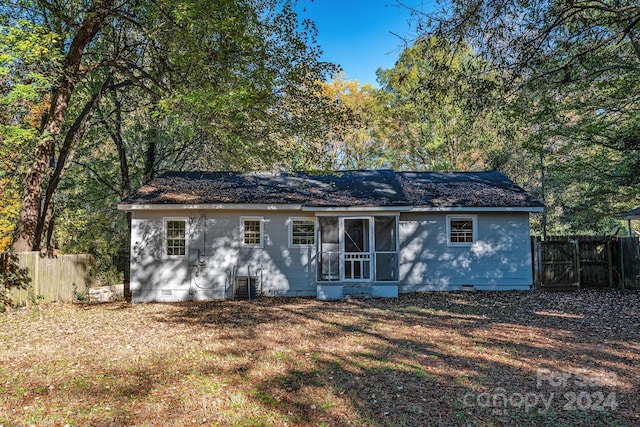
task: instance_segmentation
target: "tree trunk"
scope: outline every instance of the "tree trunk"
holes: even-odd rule
[[[94,38],[100,29],[104,27],[110,15],[114,0],[97,0],[87,15],[86,20],[78,30],[70,45],[68,53],[61,65],[61,74],[57,86],[54,90],[48,117],[40,140],[36,147],[34,159],[27,175],[23,195],[23,204],[21,208],[14,244],[14,250],[19,251],[39,250],[40,239],[37,235],[38,224],[44,214],[41,206],[43,189],[45,182],[48,161],[55,153],[55,146],[60,137],[68,109],[69,104],[75,85],[82,75],[81,64],[83,54],[86,47]]]
[[[131,183],[126,148],[122,134],[122,104],[118,96],[117,92],[113,91],[113,96],[114,110],[106,116],[114,115],[114,127],[112,128],[108,121],[103,117],[101,122],[116,148],[118,156],[120,173],[120,179],[119,196],[122,200],[131,194]],[[118,84],[117,86],[124,86],[130,83],[129,81]]]
[[[61,132],[73,86],[71,79],[65,75],[53,98],[49,118],[41,139],[37,146],[34,160],[28,172],[23,193],[23,203],[21,208],[14,246],[15,251],[22,252],[40,249],[36,246],[36,238],[38,223],[41,216],[41,204],[43,185],[46,174],[47,163],[55,148],[55,144]]]
[[[157,143],[158,133],[159,133],[157,127],[153,126],[149,133],[149,140],[147,143],[146,148],[143,180],[145,184],[148,183],[154,179],[155,171],[155,164]]]
[[[47,230],[47,233],[45,242],[48,253],[52,254],[55,247],[54,236],[54,227],[55,217],[53,216],[53,212],[54,208],[52,203],[52,205],[51,209],[52,215],[48,221],[49,226]]]
[[[115,132],[111,134],[112,138],[117,149],[119,161],[121,179],[120,190],[120,197],[123,199],[127,197],[131,194],[131,184],[126,149],[122,135],[122,106],[120,101],[117,96],[117,93],[114,93],[115,117]]]
[[[64,174],[68,168],[76,152],[80,142],[87,130],[91,119],[100,101],[102,96],[107,90],[112,78],[108,78],[97,93],[95,93],[85,106],[80,114],[67,132],[59,154],[55,168],[52,172],[48,182],[44,201],[41,207],[41,213],[37,224],[34,243],[34,247],[38,248],[41,244],[43,238],[51,234],[51,226],[50,221],[53,217],[53,203],[58,186]],[[48,240],[44,241],[48,244]]]
[[[541,201],[545,206],[542,213],[542,225],[541,223],[542,228],[543,240],[546,240],[547,236],[547,220],[546,197],[546,180],[544,158],[544,152],[541,147],[539,155],[541,176]]]

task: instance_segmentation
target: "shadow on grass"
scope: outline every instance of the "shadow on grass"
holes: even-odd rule
[[[595,298],[612,309],[606,317],[584,314],[592,308],[574,294],[488,293],[447,293],[411,295],[395,300],[357,300],[323,303],[308,299],[261,299],[251,302],[208,302],[179,304],[170,314],[159,313],[146,320],[190,325],[199,330],[215,329],[219,346],[209,356],[217,362],[201,363],[199,374],[221,376],[243,393],[244,401],[277,419],[302,424],[350,425],[355,424],[390,425],[558,425],[582,425],[586,422],[604,425],[635,424],[639,405],[632,397],[638,390],[638,333],[617,327],[615,304],[628,297],[627,293],[601,292]],[[567,393],[586,393],[592,403],[572,411]],[[599,393],[615,393],[618,399],[616,408],[594,405]],[[580,374],[600,378],[601,374],[615,381],[578,386]],[[544,373],[567,375],[560,385]],[[302,327],[297,337],[285,332],[294,325]],[[285,356],[279,355],[274,346],[290,349]],[[264,363],[277,364],[277,369],[264,369]],[[265,337],[266,330],[284,332]],[[624,351],[618,351],[628,341],[632,346]],[[638,324],[637,312],[631,322]],[[541,399],[550,399],[548,408]],[[478,399],[488,395],[489,401]]]
[[[0,371],[16,388],[0,385],[15,396],[0,397],[0,402],[24,408],[47,404],[55,414],[40,424],[65,424],[69,420],[92,425],[181,425],[187,424],[256,425],[513,425],[639,425],[638,384],[640,354],[638,293],[592,291],[583,293],[492,292],[412,294],[389,300],[351,300],[328,302],[299,298],[265,298],[252,301],[226,301],[133,305],[122,302],[77,305],[77,310],[114,313],[105,318],[119,318],[123,335],[130,334],[134,348],[121,352],[119,361],[110,360],[109,348],[123,343],[107,343],[105,353],[77,360],[83,367],[67,366],[70,361],[61,357],[60,375],[56,375],[56,362],[42,373]],[[578,376],[584,373],[613,381],[578,387]],[[598,393],[615,394],[617,407],[597,405]],[[567,392],[582,396],[571,408]],[[0,408],[0,422],[11,426],[11,419],[4,420]],[[548,409],[540,400],[553,398]],[[135,343],[139,333],[146,341]],[[155,333],[165,334],[154,343]]]

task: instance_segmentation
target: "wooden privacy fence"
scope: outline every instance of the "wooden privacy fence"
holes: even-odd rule
[[[621,284],[624,289],[640,289],[640,239],[633,237],[618,238],[619,246],[619,251],[621,275]]]
[[[638,239],[606,236],[552,236],[543,241],[536,237],[532,238],[534,278],[537,287],[541,289],[550,289],[559,290],[585,288],[616,288],[635,289],[640,288],[640,243]]]
[[[86,254],[75,254],[55,255],[45,254],[38,252],[24,252],[16,253],[2,252],[0,256],[0,268],[5,272],[11,263],[13,268],[19,269],[24,286],[12,289],[10,297],[14,305],[21,305],[37,301],[52,302],[56,301],[63,302],[74,302],[79,294],[85,294],[90,286],[92,271],[91,267],[95,265],[95,261],[92,255]]]

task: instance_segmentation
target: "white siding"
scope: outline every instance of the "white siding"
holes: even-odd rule
[[[400,292],[407,292],[429,290],[458,290],[463,285],[474,285],[476,289],[529,289],[533,281],[531,262],[529,218],[527,213],[477,213],[477,239],[470,247],[447,246],[447,238],[446,213],[401,214],[400,223]]]
[[[190,251],[198,250],[202,263],[192,263],[187,259],[169,259],[163,255],[163,217],[178,216],[177,212],[136,212],[132,221],[131,291],[134,302],[151,301],[171,301],[193,299],[219,299],[232,297],[234,276],[259,276],[258,288],[268,295],[297,296],[315,295],[315,248],[288,248],[288,220],[296,212],[274,212],[261,214],[264,218],[263,248],[245,247],[241,246],[240,217],[247,212],[220,211],[216,212],[193,211],[188,213],[188,247]]]
[[[289,218],[301,216],[299,211],[250,211],[251,215],[264,217],[262,248],[242,247],[239,217],[247,215],[248,211],[168,211],[163,212],[153,211],[135,211],[132,221],[131,265],[131,289],[133,302],[232,298],[234,278],[238,276],[259,276],[258,290],[269,296],[316,296],[316,266],[315,247],[289,248]],[[469,247],[453,247],[447,245],[446,226],[446,212],[431,213],[401,213],[399,225],[400,257],[400,292],[431,290],[457,290],[463,285],[473,285],[478,289],[530,289],[532,278],[528,213],[477,213],[477,240]],[[168,258],[163,254],[164,242],[163,217],[187,217],[187,244],[190,251],[198,250],[202,262],[189,262],[189,256],[182,258]]]

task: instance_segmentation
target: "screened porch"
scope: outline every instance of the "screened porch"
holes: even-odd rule
[[[318,216],[318,282],[368,283],[373,282],[392,282],[398,280],[398,215],[371,215],[369,216]]]

